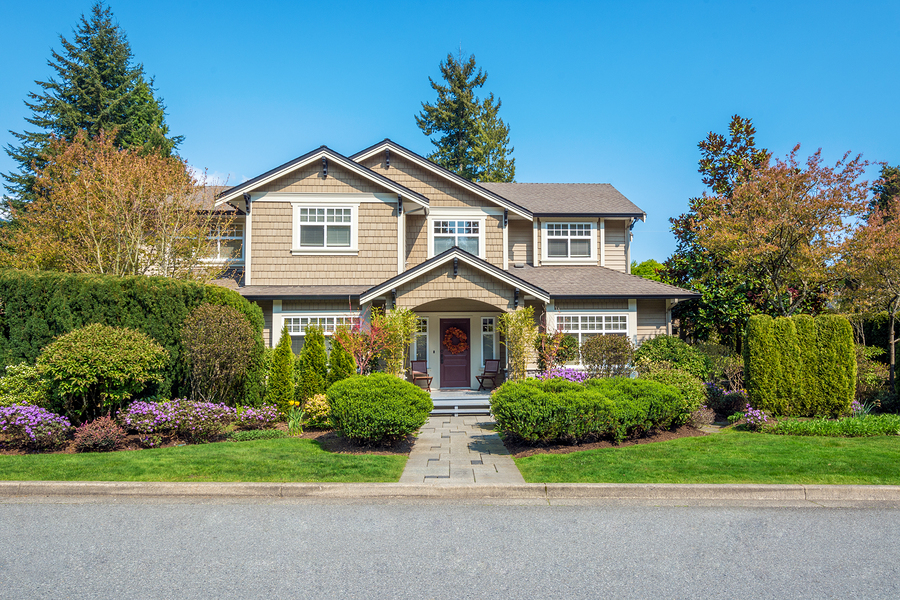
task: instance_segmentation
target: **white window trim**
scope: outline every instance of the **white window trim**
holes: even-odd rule
[[[278,318],[277,338],[273,341],[273,348],[281,338],[281,334],[288,319],[305,318],[330,318],[359,319],[358,315],[345,312],[324,312],[320,311],[312,312],[299,312],[295,311],[287,312],[277,312],[273,311],[273,316]],[[290,331],[289,335],[293,338],[297,337],[301,338],[305,337],[305,331],[301,332],[296,332]],[[333,336],[334,331],[324,331],[323,334],[327,337]]]
[[[292,208],[292,247],[291,254],[295,256],[308,255],[358,255],[359,220],[359,203],[340,202],[336,203],[310,199],[305,202],[291,202]],[[313,248],[300,246],[300,209],[351,209],[351,238],[349,247],[331,247]]]
[[[216,246],[216,256],[212,258],[204,259],[200,262],[215,264],[242,264],[245,260],[245,253],[246,241],[245,236],[246,224],[244,220],[239,220],[235,217],[230,224],[231,227],[239,226],[241,230],[240,235],[230,236],[219,235],[220,229],[217,223],[216,228],[216,234],[208,236],[209,241],[215,240]],[[241,243],[240,256],[235,258],[225,258],[221,256],[222,240],[240,240]]]
[[[483,328],[485,319],[493,319],[493,357],[499,360],[498,343],[499,338],[498,331],[498,323],[499,317],[495,316],[483,316],[479,318],[479,335],[480,333],[479,341],[481,356],[481,364],[482,370],[485,366],[485,358],[483,350],[483,341],[484,333]]]
[[[429,317],[425,317],[419,316],[419,319],[425,321],[425,325],[426,329],[425,334],[425,342],[426,368],[430,368],[430,356],[429,347],[430,327]],[[410,361],[417,360],[417,351],[419,332],[417,332],[410,346]]]
[[[484,215],[476,216],[442,215],[435,216],[433,214],[428,217],[428,246],[427,259],[435,257],[434,248],[434,241],[435,237],[434,228],[434,223],[440,221],[464,221],[477,222],[479,231],[478,238],[479,252],[477,256],[482,259],[485,259],[485,235],[486,219]],[[466,237],[475,237],[473,236],[463,236]],[[441,238],[446,236],[437,236]]]
[[[612,334],[617,335],[624,335],[634,342],[636,335],[636,313],[630,310],[627,312],[620,310],[581,310],[575,309],[567,311],[548,311],[548,316],[552,317],[552,327],[554,331],[559,330],[560,317],[574,317],[591,316],[595,317],[616,316],[625,318],[625,330],[596,331],[586,332],[584,333],[599,333],[602,335]],[[579,348],[583,342],[581,336],[582,330],[576,332],[563,329],[562,331],[567,335],[572,335],[578,339]],[[580,360],[576,363],[568,363],[568,366],[578,368],[584,367]],[[633,301],[630,301],[630,306]]]
[[[598,264],[599,257],[596,255],[598,246],[598,221],[564,217],[562,218],[542,218],[540,223],[541,249],[541,264],[552,265],[594,265]],[[547,227],[548,223],[590,224],[590,238],[589,247],[592,255],[588,257],[569,258],[553,257],[548,257],[548,238]]]

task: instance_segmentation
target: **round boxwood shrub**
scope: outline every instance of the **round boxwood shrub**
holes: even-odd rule
[[[642,342],[634,355],[634,363],[639,372],[644,372],[655,363],[668,363],[673,367],[686,371],[703,380],[707,380],[712,366],[711,359],[679,338],[669,335],[661,335]]]
[[[641,375],[641,379],[658,382],[675,388],[681,395],[683,402],[684,419],[703,405],[707,399],[706,387],[701,380],[690,373],[681,369],[673,368],[659,368],[645,374]]]
[[[108,417],[101,417],[77,428],[74,437],[74,444],[77,452],[93,452],[112,451],[120,448],[126,440],[126,432],[112,419]]]
[[[356,375],[334,383],[326,393],[330,412],[331,423],[338,432],[355,443],[363,445],[393,443],[418,430],[426,421],[434,407],[429,394],[414,384],[387,374],[376,373],[366,376]]]

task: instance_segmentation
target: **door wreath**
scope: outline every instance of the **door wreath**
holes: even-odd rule
[[[459,354],[466,351],[469,347],[467,343],[467,335],[457,327],[450,327],[445,331],[445,335],[443,339],[443,346],[452,354]],[[456,339],[456,343],[454,343],[454,338]]]

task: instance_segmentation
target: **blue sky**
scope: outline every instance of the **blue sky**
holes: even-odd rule
[[[724,133],[733,113],[754,119],[758,144],[783,157],[798,142],[804,157],[819,148],[830,163],[849,150],[872,160],[900,164],[900,124],[896,116],[900,87],[900,2],[402,2],[207,2],[120,0],[109,5],[166,104],[171,132],[187,137],[179,152],[194,166],[239,183],[321,145],[348,155],[387,137],[424,155],[432,148],[413,120],[423,101],[435,100],[427,78],[439,78],[438,64],[450,52],[472,54],[489,75],[483,90],[503,99],[501,117],[510,125],[518,182],[609,182],[648,213],[648,221],[636,225],[633,258],[665,260],[675,248],[667,219],[686,210],[688,198],[701,194],[697,144],[710,130]],[[4,147],[13,141],[7,130],[22,131],[29,113],[22,102],[49,74],[50,49],[60,49],[59,34],[70,37],[81,13],[89,13],[91,1],[5,2],[0,10],[5,50],[0,57],[0,139]],[[0,171],[7,172],[16,166],[3,152]]]

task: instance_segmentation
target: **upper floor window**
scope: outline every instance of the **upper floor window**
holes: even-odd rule
[[[293,254],[315,253],[330,254],[352,253],[357,251],[357,227],[356,208],[349,206],[313,206],[294,204],[293,208],[294,212]]]
[[[547,223],[547,255],[551,258],[589,258],[591,254],[591,223]]]
[[[433,254],[437,255],[455,246],[476,256],[480,256],[480,236],[481,222],[477,220],[434,220],[433,225]]]
[[[216,261],[240,261],[243,257],[242,253],[243,241],[243,222],[232,221],[227,227],[216,226],[213,230],[210,236],[210,240],[214,245],[214,253],[211,258]]]

